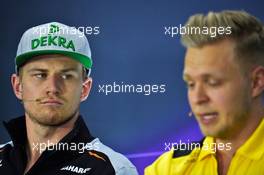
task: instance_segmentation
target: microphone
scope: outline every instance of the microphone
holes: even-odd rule
[[[191,110],[188,114],[189,117],[192,117],[193,113]]]

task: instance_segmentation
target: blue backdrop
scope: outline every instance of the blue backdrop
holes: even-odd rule
[[[128,156],[142,174],[145,166],[153,162],[165,149],[165,144],[176,142],[180,140],[199,140],[202,136],[194,119],[188,117],[189,109],[186,93],[186,89],[182,79],[183,61],[185,49],[180,45],[179,35],[172,37],[165,35],[164,27],[173,26],[178,26],[185,23],[189,16],[195,13],[206,13],[210,11],[217,11],[228,9],[245,10],[264,21],[263,4],[260,0],[242,1],[217,1],[205,0],[199,2],[195,0],[176,1],[170,0],[157,1],[143,0],[126,1],[116,0],[108,1],[98,0],[54,1],[50,0],[42,1],[21,1],[10,0],[1,4],[1,11],[0,46],[1,52],[0,77],[1,91],[0,89],[1,120],[8,120],[24,113],[22,106],[15,97],[11,89],[10,76],[14,71],[14,59],[18,43],[23,32],[30,27],[40,24],[55,21],[78,27],[84,26],[99,27],[99,34],[87,34],[91,47],[94,64],[92,75],[94,81],[92,91],[87,101],[81,104],[81,111],[92,134],[98,137],[107,145]],[[107,95],[99,91],[99,86],[115,83],[120,84],[165,85],[165,92],[148,95],[141,93],[111,93]],[[10,139],[1,124],[0,129],[0,143],[6,142]]]

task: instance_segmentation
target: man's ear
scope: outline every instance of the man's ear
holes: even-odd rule
[[[254,98],[261,95],[263,93],[264,87],[264,67],[262,66],[257,66],[257,68],[256,66],[252,72],[252,97]]]
[[[81,101],[85,101],[89,95],[92,85],[92,79],[93,78],[90,77],[86,78],[87,79],[83,82],[82,86]]]
[[[12,74],[11,78],[11,82],[14,93],[19,100],[22,100],[22,86],[20,77],[16,74]]]

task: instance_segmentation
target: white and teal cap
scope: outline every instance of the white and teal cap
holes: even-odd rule
[[[89,44],[87,39],[84,33],[74,27],[72,27],[56,22],[50,22],[52,23],[43,24],[29,29],[23,34],[18,46],[17,53],[15,60],[16,66],[16,70],[34,56],[50,54],[61,54],[70,57],[75,60],[79,62],[87,69],[91,69],[92,65],[91,52]]]

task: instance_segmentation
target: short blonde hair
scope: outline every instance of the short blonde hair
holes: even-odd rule
[[[213,38],[210,34],[192,33],[181,34],[181,42],[186,48],[193,47],[199,47],[225,39],[229,39],[233,40],[236,44],[235,51],[237,59],[241,60],[242,62],[247,64],[249,63],[264,66],[264,29],[263,25],[260,20],[255,17],[244,11],[236,11],[227,10],[219,12],[210,12],[206,15],[201,14],[197,14],[190,17],[184,27],[207,28],[215,27],[217,28],[221,27],[226,28],[230,27],[231,31],[229,34],[216,34]]]

